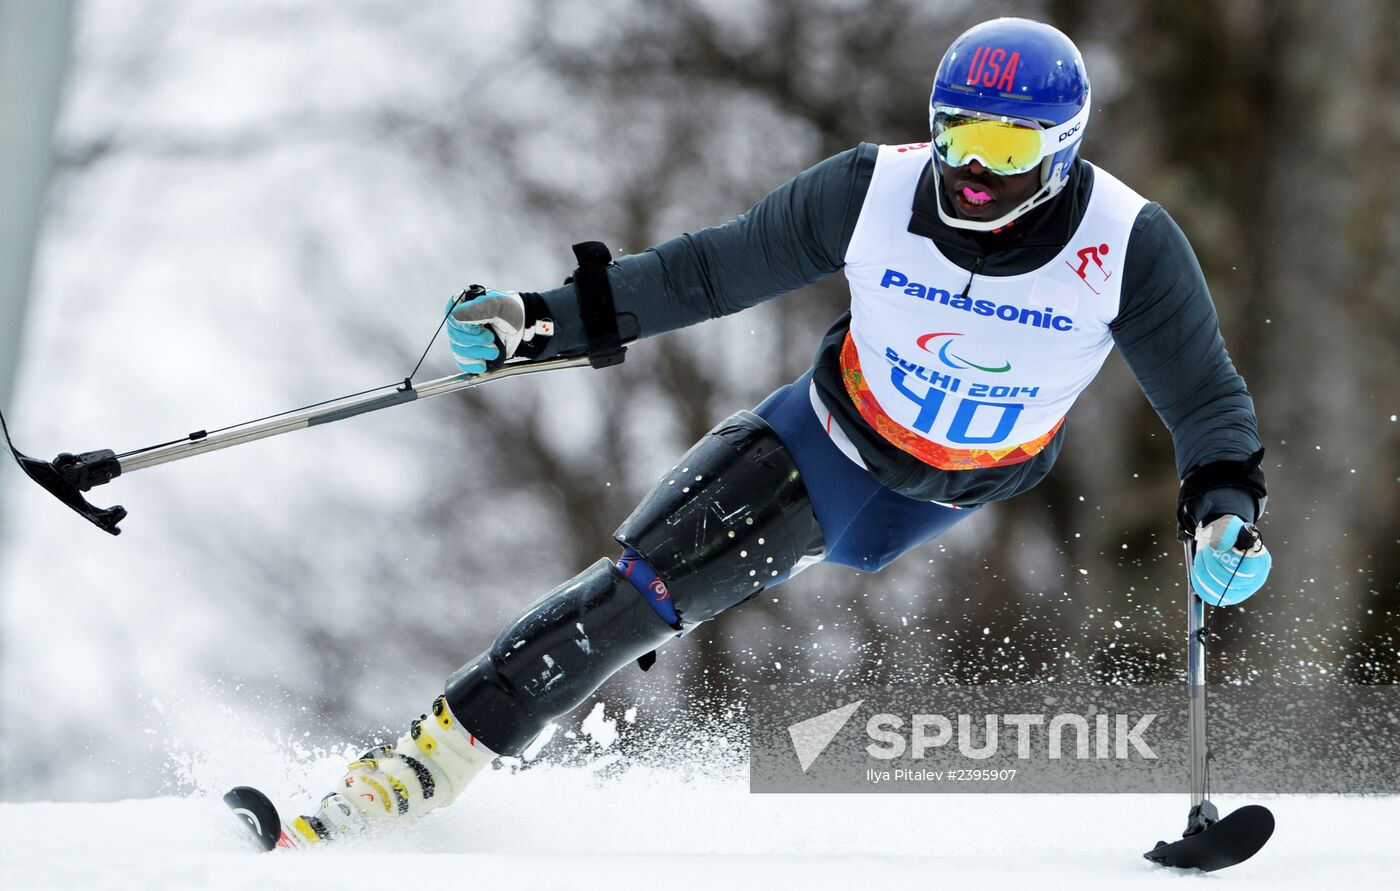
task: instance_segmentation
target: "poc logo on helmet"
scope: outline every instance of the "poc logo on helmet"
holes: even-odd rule
[[[1083,124],[1081,122],[1060,135],[1058,139],[1058,143],[1062,143],[1073,136],[1082,128]]]

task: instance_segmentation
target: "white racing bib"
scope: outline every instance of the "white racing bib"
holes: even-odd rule
[[[853,316],[841,359],[844,383],[862,416],[889,441],[932,466],[951,470],[1012,464],[1029,459],[1053,439],[1072,403],[1097,373],[1113,345],[1108,325],[1118,314],[1122,268],[1128,237],[1146,200],[1098,167],[1085,216],[1063,251],[1043,267],[1018,276],[973,276],[947,259],[932,241],[907,231],[916,184],[931,155],[927,145],[881,146],[872,180],[845,257]]]

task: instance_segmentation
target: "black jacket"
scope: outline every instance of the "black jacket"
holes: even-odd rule
[[[1163,208],[1151,202],[1139,214],[1126,248],[1119,314],[1110,326],[1115,342],[1149,400],[1173,435],[1179,477],[1210,480],[1186,508],[1192,520],[1206,521],[1225,512],[1256,520],[1263,493],[1253,401],[1227,355],[1207,286],[1188,240]],[[808,284],[839,270],[868,189],[878,148],[865,143],[802,172],[732,222],[675,238],[638,255],[622,258],[609,273],[622,326],[646,337],[738,311]],[[893,490],[914,498],[968,506],[1007,499],[1032,487],[1048,473],[1064,442],[1064,428],[1035,458],[1007,467],[951,471],[931,467],[885,441],[859,414],[841,383],[838,355],[849,321],[849,313],[837,320],[819,346],[812,373],[822,399],[877,479]],[[933,202],[943,200],[929,167],[921,177],[910,212],[909,232],[929,238],[948,259],[969,272],[973,292],[978,276],[1020,275],[1042,266],[1063,250],[1082,219],[1093,187],[1093,168],[1080,159],[1061,195],[997,233],[976,233],[950,227],[942,221]],[[530,297],[531,311],[555,319],[556,333],[537,353],[538,358],[581,353],[587,345],[572,286]]]

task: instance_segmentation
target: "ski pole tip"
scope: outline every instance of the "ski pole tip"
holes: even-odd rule
[[[120,474],[120,464],[112,451],[106,450],[75,455],[65,453],[60,455],[51,463],[32,458],[11,447],[12,453],[23,471],[35,482],[66,505],[104,531],[114,536],[120,534],[119,524],[127,515],[125,508],[119,505],[103,508],[91,504],[82,493],[93,486],[108,482]]]

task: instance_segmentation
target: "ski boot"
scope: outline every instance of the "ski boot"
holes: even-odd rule
[[[376,822],[415,818],[452,802],[481,770],[498,757],[456,722],[444,696],[436,698],[430,713],[412,721],[409,733],[401,737],[394,746],[378,745],[350,764],[339,788],[324,797],[314,814],[299,816],[290,822],[296,846],[308,846],[359,832]]]

